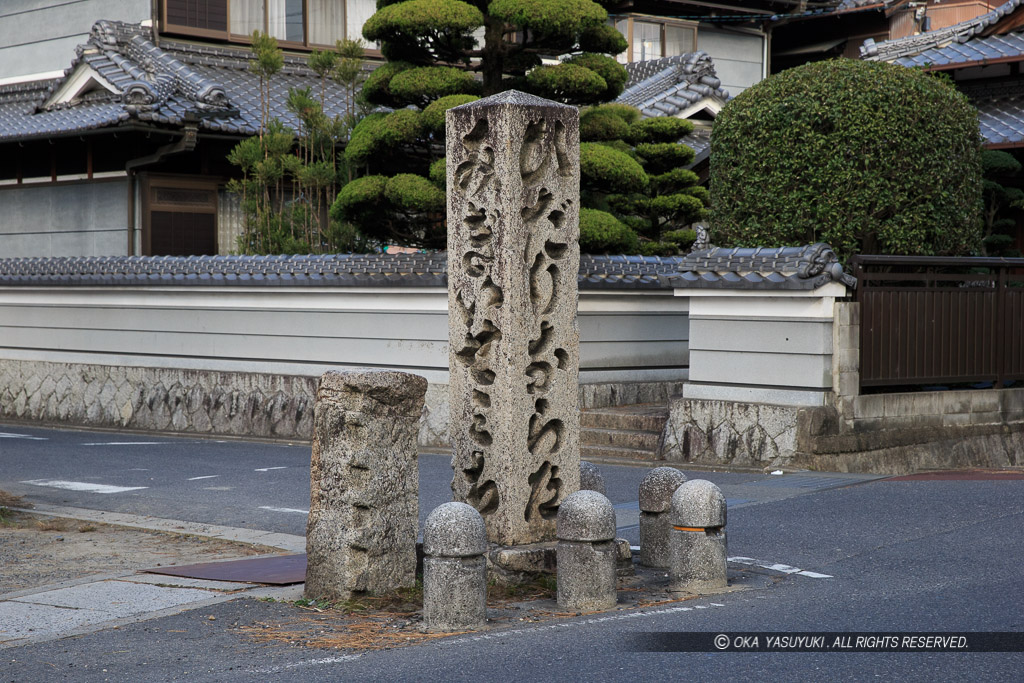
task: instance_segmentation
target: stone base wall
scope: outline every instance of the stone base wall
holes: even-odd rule
[[[0,420],[146,431],[307,440],[312,438],[312,422],[318,376],[307,376],[120,366],[0,359]],[[580,406],[584,409],[638,403],[667,403],[670,397],[681,390],[682,382],[621,382],[580,385]],[[430,449],[450,449],[448,433],[449,414],[448,385],[429,384],[419,430],[419,447]]]
[[[783,463],[792,458],[796,448],[797,407],[766,404],[680,398],[671,402],[669,418],[665,425],[663,455],[666,460],[672,462],[702,464],[724,464],[740,466],[763,466]]]
[[[827,406],[798,407],[680,398],[673,400],[665,430],[664,458],[670,462],[761,467],[804,467],[821,470],[902,474],[926,468],[1015,466],[1024,462],[1024,389],[1001,389],[880,394],[838,398]]]
[[[26,361],[0,360],[0,419],[52,423],[70,426],[116,427],[134,430],[307,439],[311,437],[317,377],[284,376],[192,370]]]

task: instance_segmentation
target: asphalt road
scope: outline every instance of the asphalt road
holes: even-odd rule
[[[187,681],[377,681],[562,681],[795,680],[1018,681],[1024,666],[1023,653],[714,653],[642,652],[635,639],[651,632],[909,631],[914,632],[1024,631],[1022,528],[1024,518],[1024,481],[913,481],[881,480],[850,486],[810,489],[802,495],[738,504],[729,512],[729,553],[812,569],[831,578],[815,578],[765,569],[755,572],[747,589],[684,603],[689,609],[658,607],[567,619],[445,639],[421,645],[357,655],[283,645],[257,644],[231,627],[294,618],[294,607],[242,600],[60,641],[5,650],[0,661],[0,679],[21,681],[106,680]],[[736,483],[737,490],[755,490],[752,484]]]
[[[77,507],[303,535],[309,504],[310,445],[154,436],[96,431],[60,430],[0,424],[0,488],[38,503]],[[688,472],[688,477],[709,479],[723,488],[731,509],[802,495],[814,490],[861,482],[871,477],[844,475],[791,474],[780,477],[756,473]],[[624,537],[638,543],[638,535],[628,528],[636,523],[638,488],[648,467],[600,465],[611,501],[619,507]],[[434,507],[450,500],[450,456],[426,453],[419,456],[420,524]]]

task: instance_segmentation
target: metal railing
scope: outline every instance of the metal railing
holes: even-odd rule
[[[1024,258],[975,258],[880,256],[855,256],[850,262],[857,281],[856,300],[861,304],[860,379],[862,387],[900,386],[992,382],[997,386],[1024,377]]]

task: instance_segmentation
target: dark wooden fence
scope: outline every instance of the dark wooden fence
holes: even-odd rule
[[[861,304],[861,387],[901,386],[991,381],[997,383],[1024,379],[1024,259],[881,256],[855,256],[850,262],[858,282],[855,299]]]

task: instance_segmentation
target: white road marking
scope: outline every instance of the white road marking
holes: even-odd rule
[[[48,440],[48,438],[41,437],[37,437],[29,435],[12,433],[8,433],[0,432],[0,438],[20,439],[31,440]]]
[[[253,471],[260,472],[266,472],[272,470],[286,469],[287,467],[283,466],[279,466],[277,467],[258,468]]]
[[[186,479],[189,481],[193,481],[206,479],[219,477],[221,475],[207,475],[203,476],[199,476]]]
[[[83,443],[82,446],[132,446],[155,445],[164,445],[169,442],[94,442],[92,443]]]
[[[794,574],[804,576],[811,578],[834,578],[833,576],[810,571],[783,564],[769,562],[758,560],[753,558],[736,556],[727,558],[729,562],[746,565],[755,566],[788,574]]]
[[[98,484],[92,483],[57,480],[28,480],[20,483],[44,487],[48,487],[76,491],[106,494],[119,493],[128,491],[139,490],[149,488],[144,486],[128,487]]]
[[[309,514],[309,510],[300,509],[286,508],[282,508],[266,506],[260,506],[259,509],[278,512],[287,513],[292,513]]]

